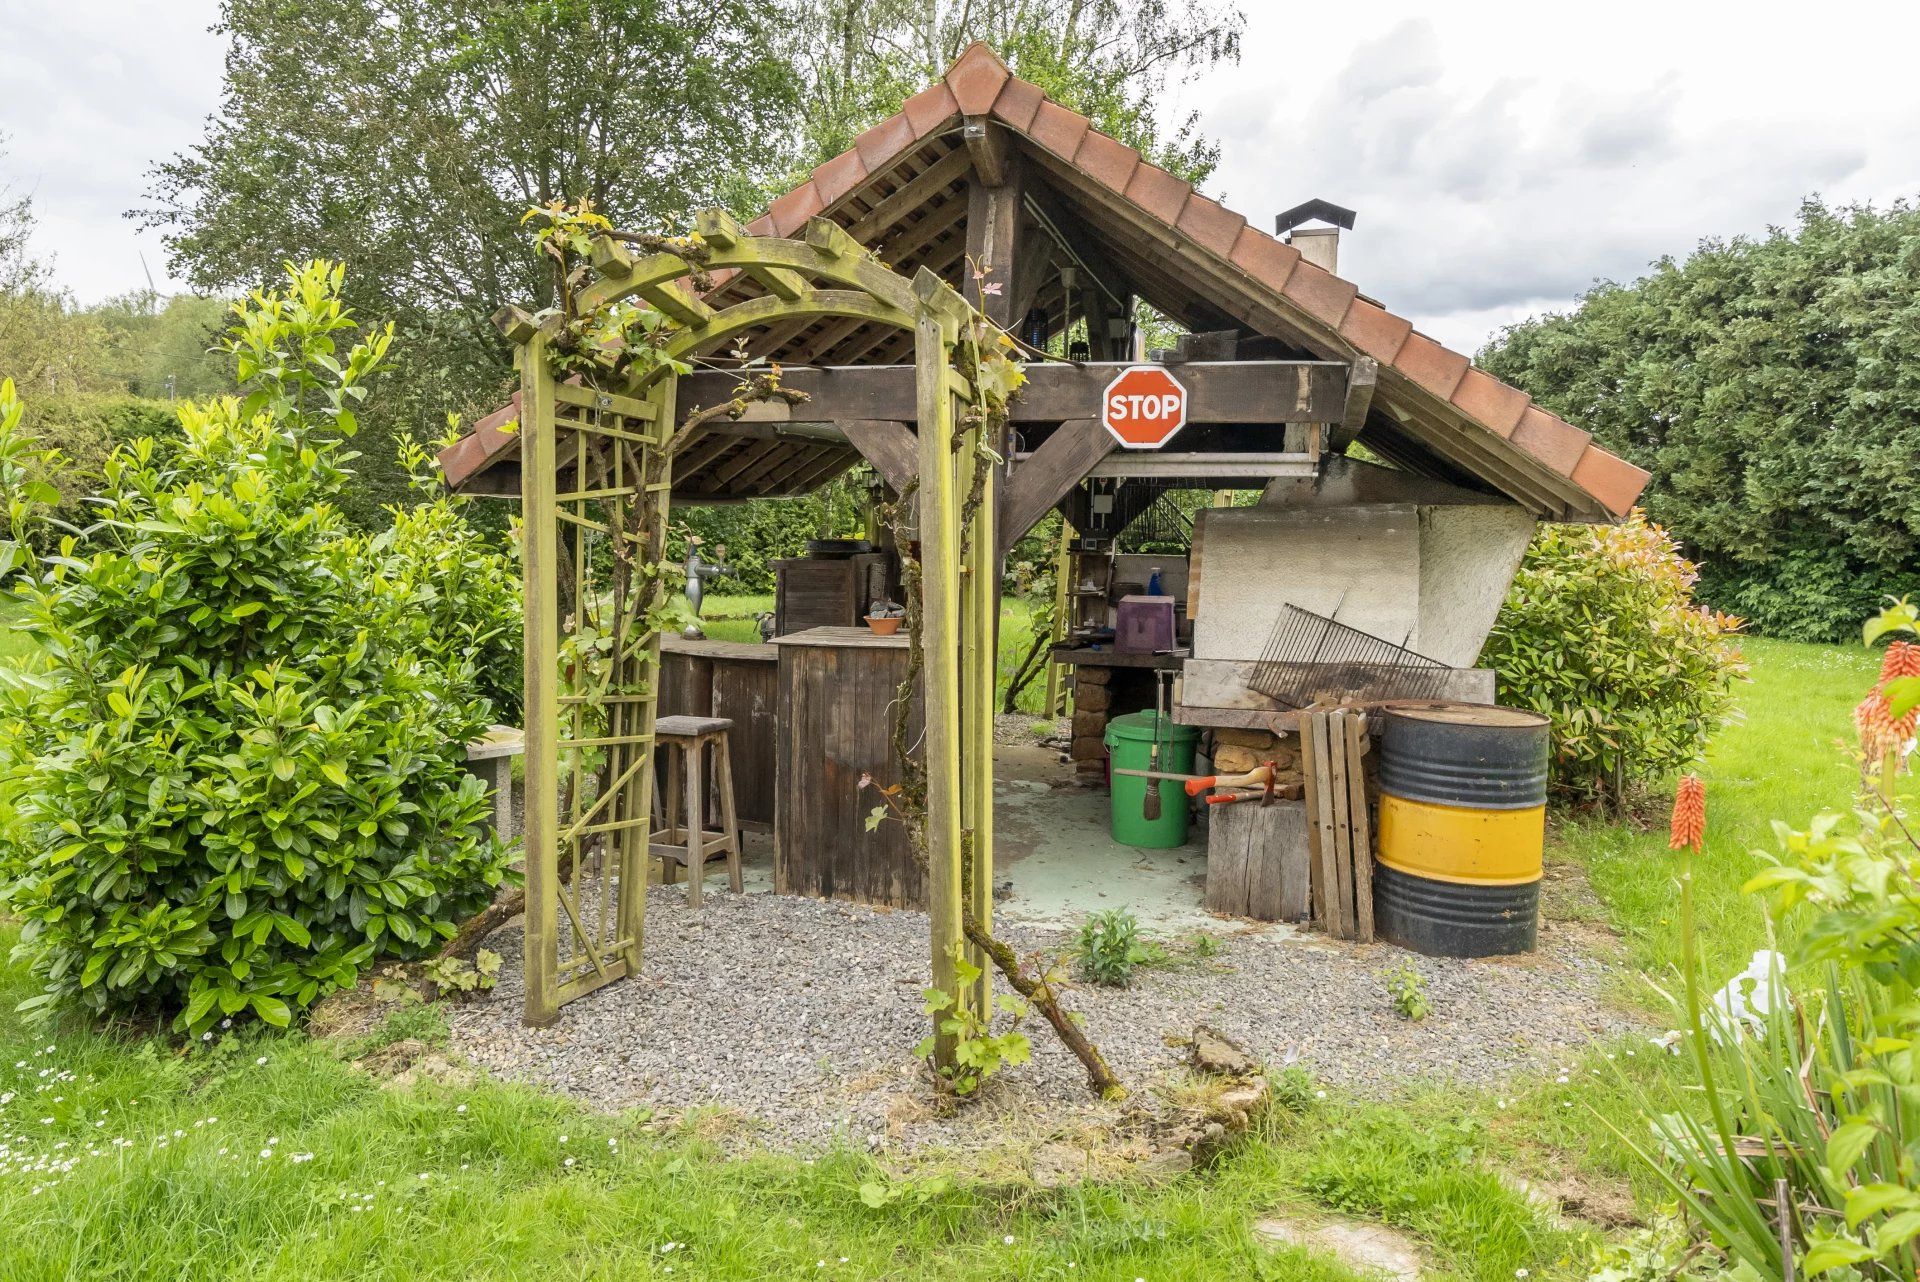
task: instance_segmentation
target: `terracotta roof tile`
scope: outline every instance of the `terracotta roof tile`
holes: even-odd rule
[[[1340,335],[1356,348],[1383,364],[1391,364],[1412,332],[1411,322],[1386,311],[1378,305],[1363,298],[1356,298],[1340,326]]]
[[[1509,440],[1559,474],[1570,477],[1589,444],[1590,435],[1535,405],[1530,405]]]
[[[1043,100],[1030,127],[1029,137],[1060,158],[1070,161],[1076,153],[1082,139],[1091,130],[1088,119],[1049,100]]]
[[[1504,438],[1511,436],[1530,403],[1527,394],[1502,382],[1478,368],[1470,368],[1450,398],[1453,404],[1463,412]]]
[[[1196,192],[1192,193],[1178,219],[1178,229],[1190,237],[1203,248],[1223,258],[1230,258],[1241,232],[1248,224],[1243,216]]]
[[[958,116],[991,114],[1032,142],[1174,228],[1201,250],[1229,261],[1253,283],[1284,297],[1307,318],[1398,373],[1395,395],[1428,395],[1535,458],[1617,516],[1628,511],[1647,481],[1647,473],[1591,444],[1589,434],[1529,403],[1526,395],[1471,367],[1466,357],[1412,332],[1410,322],[1359,296],[1353,285],[1302,260],[1297,250],[1247,225],[1240,215],[1197,193],[1175,176],[1143,162],[1132,148],[1092,130],[1086,118],[1053,102],[1034,84],[1011,76],[1004,63],[983,43],[970,46],[944,78],[909,100],[902,111],[860,134],[849,151],[818,166],[811,177],[747,226],[753,235],[792,235],[826,206],[843,200],[866,179],[894,166]],[[457,484],[512,451],[519,438],[498,428],[518,415],[517,398],[440,455],[450,483]]]
[[[904,112],[898,112],[864,132],[855,140],[854,147],[869,173],[877,173],[892,165],[903,151],[917,140],[914,128]]]
[[[1011,76],[1004,62],[983,42],[975,42],[967,48],[949,70],[945,79],[962,114],[974,116],[988,114],[1001,90]]]
[[[809,219],[821,212],[823,205],[820,193],[813,182],[809,180],[775,200],[768,211],[776,236],[789,236],[804,226]]]
[[[992,105],[992,114],[1016,130],[1026,131],[1031,127],[1045,97],[1044,92],[1035,84],[1015,77],[1008,79]]]
[[[1240,233],[1231,254],[1231,261],[1263,285],[1277,292],[1281,291],[1301,258],[1297,250],[1247,225]]]
[[[1288,278],[1284,292],[1286,296],[1310,316],[1328,326],[1337,329],[1358,292],[1355,286],[1309,262],[1301,260]]]
[[[1074,164],[1084,173],[1117,193],[1124,194],[1135,169],[1140,165],[1140,155],[1136,150],[1103,134],[1089,130],[1084,136],[1072,159]]]
[[[1421,388],[1444,402],[1448,400],[1459,385],[1469,366],[1467,358],[1444,347],[1418,332],[1412,334],[1392,362],[1394,368]]]
[[[1125,195],[1149,214],[1170,226],[1177,223],[1192,191],[1192,186],[1167,171],[1149,163],[1139,163],[1126,187]]]
[[[1581,455],[1570,476],[1571,480],[1597,499],[1616,516],[1626,516],[1639,498],[1650,478],[1651,473],[1590,444]]]
[[[816,167],[812,172],[813,185],[818,192],[823,208],[831,207],[863,182],[868,175],[868,169],[857,148],[848,150]]]
[[[958,106],[944,79],[908,99],[902,109],[912,126],[916,140],[926,138],[959,113]]]

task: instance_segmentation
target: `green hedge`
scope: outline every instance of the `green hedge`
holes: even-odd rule
[[[1795,639],[1838,640],[1852,635],[1885,594],[1906,594],[1920,579],[1920,489],[1911,484],[1920,438],[1920,212],[1902,201],[1882,211],[1808,201],[1794,226],[1756,240],[1706,241],[1682,263],[1667,258],[1633,284],[1601,283],[1570,314],[1540,318],[1509,328],[1479,356],[1479,364],[1595,434],[1603,444],[1653,472],[1643,505],[1702,564],[1701,599],[1747,618],[1756,631]]]

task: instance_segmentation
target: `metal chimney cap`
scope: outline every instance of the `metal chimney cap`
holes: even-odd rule
[[[1315,197],[1275,216],[1275,235],[1282,235],[1308,221],[1317,220],[1331,223],[1338,227],[1350,230],[1354,227],[1357,215],[1355,211]]]

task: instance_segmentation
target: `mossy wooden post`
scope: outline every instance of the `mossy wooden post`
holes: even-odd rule
[[[966,739],[963,756],[967,829],[972,862],[968,904],[979,926],[990,929],[993,885],[993,767],[999,574],[994,476],[986,476],[964,537],[968,553],[961,568],[966,606],[961,662]],[[971,491],[985,441],[983,424],[976,420],[968,431],[957,469],[962,495]],[[983,1018],[991,1011],[991,960],[977,945],[969,944],[966,957],[981,972],[973,985],[973,1002]]]
[[[1077,589],[1077,584],[1071,583],[1073,562],[1071,547],[1074,536],[1073,526],[1063,518],[1054,559],[1055,582],[1050,640],[1056,644],[1065,638],[1069,625],[1070,589]],[[1065,666],[1049,657],[1047,664],[1043,716],[1048,719],[1060,718],[1066,714],[1064,683]]]
[[[962,1000],[954,962],[963,943],[962,903],[961,688],[960,644],[959,525],[954,479],[953,400],[949,382],[950,349],[957,332],[956,323],[924,301],[916,323],[916,370],[919,476],[918,509],[922,598],[920,628],[923,655],[924,751],[932,987]],[[955,1062],[956,1037],[941,1030],[935,1016],[935,1065],[946,1068]]]
[[[557,865],[551,856],[556,844],[558,792],[555,740],[558,723],[556,676],[558,635],[557,528],[552,520],[527,519],[523,526],[525,782],[522,840],[526,886],[524,1019],[532,1027],[551,1024],[559,1011],[554,974],[557,962]],[[553,453],[553,379],[547,368],[546,337],[528,326],[520,333],[521,429],[523,513],[552,512],[556,481]]]

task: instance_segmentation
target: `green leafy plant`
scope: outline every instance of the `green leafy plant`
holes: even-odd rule
[[[1409,963],[1403,962],[1383,971],[1380,976],[1398,1012],[1409,1021],[1418,1022],[1432,1011],[1432,1002],[1427,990],[1425,978]]]
[[[1082,924],[1076,938],[1075,950],[1083,973],[1090,982],[1112,987],[1128,987],[1136,967],[1164,962],[1167,955],[1163,946],[1140,935],[1138,919],[1127,909],[1123,907],[1092,913]]]
[[[4,907],[25,922],[20,949],[43,986],[30,1008],[72,1005],[99,1014],[166,1016],[193,1032],[245,1011],[278,1026],[384,954],[419,956],[486,904],[507,875],[508,851],[488,833],[485,788],[462,769],[463,745],[484,729],[487,704],[460,676],[468,667],[419,648],[425,628],[413,587],[386,578],[366,539],[348,529],[333,502],[350,481],[344,440],[390,337],[376,330],[341,352],[342,337],[358,327],[339,299],[343,270],[321,262],[288,270],[285,287],[239,304],[225,349],[236,361],[243,397],[180,406],[183,440],[164,453],[141,439],[107,460],[99,522],[20,574],[15,593],[42,657],[31,670],[0,673],[0,807],[15,811],[0,852]]]
[[[1500,702],[1540,712],[1552,719],[1552,779],[1560,789],[1580,799],[1623,802],[1633,787],[1669,774],[1694,760],[1731,711],[1734,684],[1745,676],[1746,666],[1732,640],[1740,621],[1695,606],[1691,593],[1696,573],[1669,535],[1637,514],[1616,527],[1546,526],[1535,536],[1483,653],[1482,662],[1496,670]]]
[[[499,954],[486,949],[479,949],[471,963],[460,957],[435,957],[425,962],[424,971],[427,979],[443,994],[451,993],[465,995],[491,990],[495,985],[503,960]]]
[[[1652,1121],[1656,1145],[1637,1150],[1701,1228],[1705,1250],[1724,1255],[1729,1275],[1771,1280],[1789,1276],[1864,1279],[1912,1278],[1920,1268],[1920,1006],[1920,884],[1912,875],[1920,849],[1893,788],[1920,716],[1920,647],[1902,638],[1888,647],[1880,681],[1858,711],[1864,789],[1850,817],[1821,813],[1802,831],[1776,822],[1779,851],[1746,886],[1767,903],[1777,936],[1792,941],[1786,964],[1766,963],[1738,1001],[1704,1002],[1697,962],[1692,870],[1705,826],[1704,794],[1697,780],[1684,780],[1675,804],[1672,845],[1682,851],[1680,877],[1684,990],[1682,1036],[1703,1108],[1658,1113]],[[1900,601],[1866,629],[1868,640],[1915,631],[1914,614]]]
[[[1005,1066],[1023,1064],[1031,1057],[1030,1041],[1019,1026],[1031,1010],[1027,1002],[1015,994],[997,994],[994,1005],[998,1012],[1011,1017],[1008,1026],[998,1034],[991,1030],[991,1012],[984,1017],[950,993],[932,987],[925,990],[925,1013],[937,1018],[939,1031],[956,1039],[955,1065],[942,1071],[949,1088],[958,1096],[966,1097],[977,1091],[982,1082]],[[956,983],[962,990],[972,985],[984,972],[956,948],[953,956]],[[927,1059],[934,1051],[934,1037],[928,1037],[919,1044],[915,1054]]]
[[[903,1179],[886,1176],[880,1179],[862,1182],[858,1188],[858,1197],[864,1205],[877,1210],[897,1203],[924,1206],[942,1197],[953,1188],[952,1177],[941,1174],[917,1179]]]

